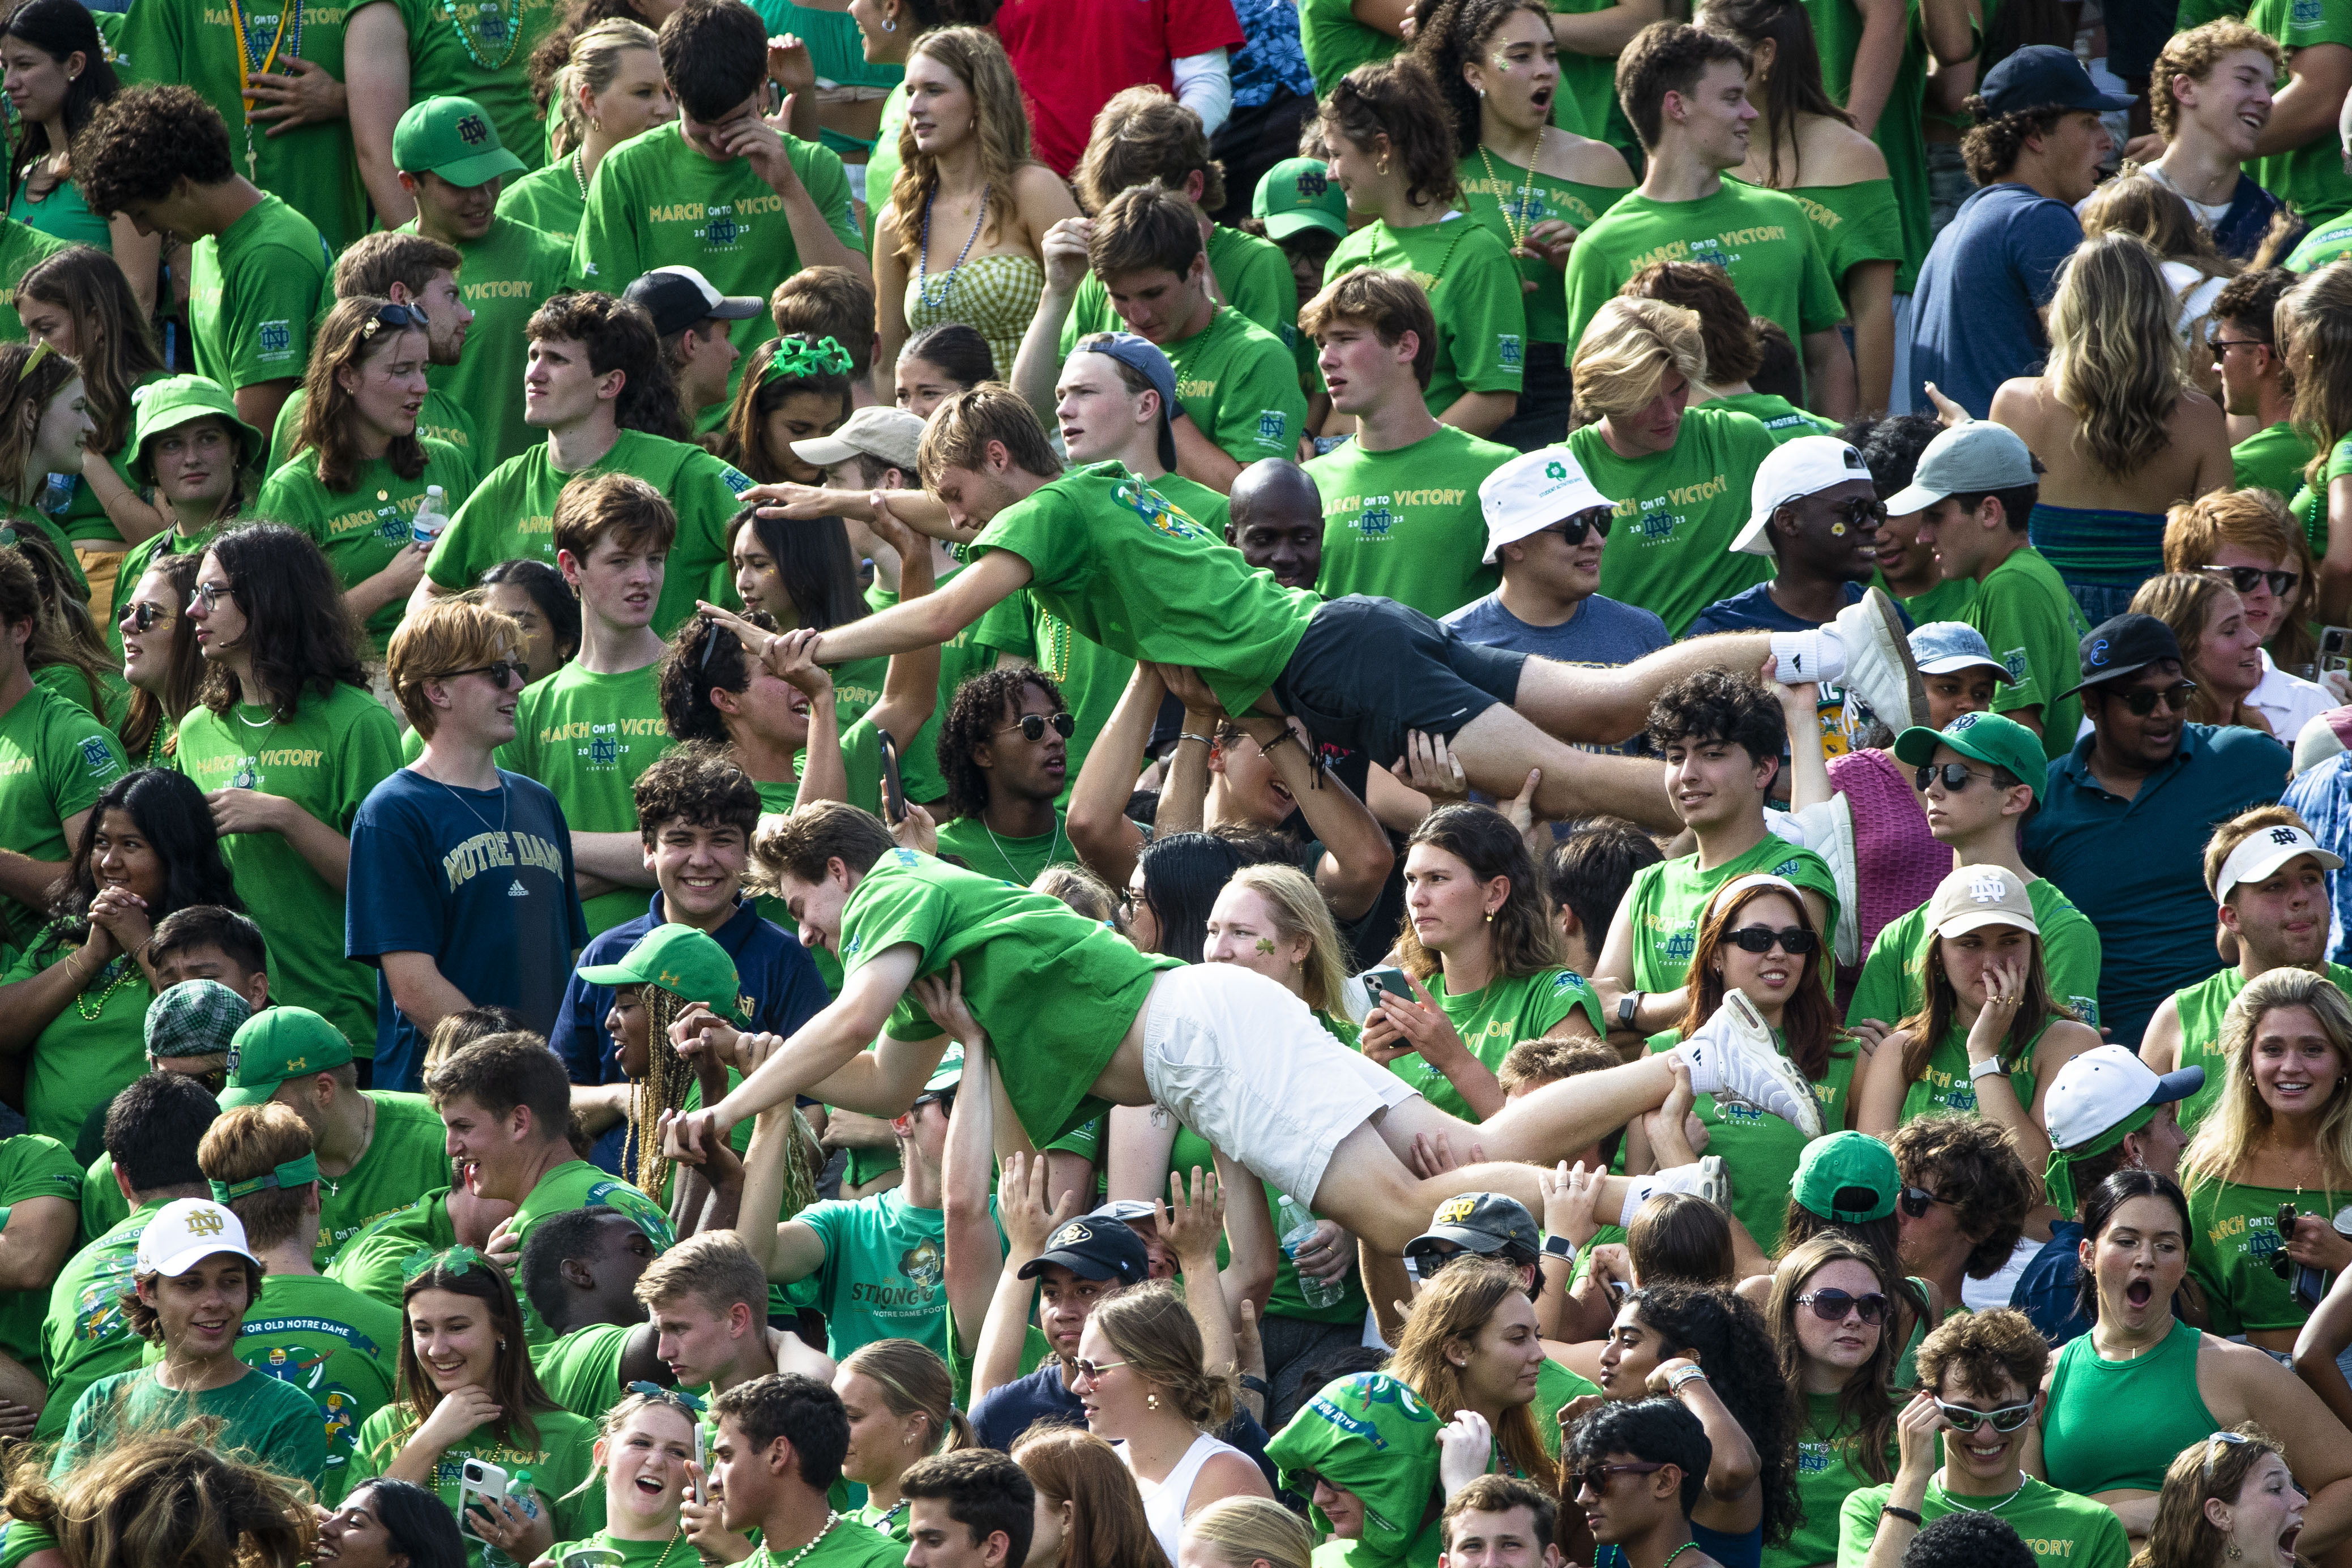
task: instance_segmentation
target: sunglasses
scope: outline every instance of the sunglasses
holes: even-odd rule
[[[1551,527],[1538,531],[1541,533],[1558,534],[1570,546],[1580,545],[1591,534],[1605,539],[1608,536],[1612,517],[1612,508],[1599,507],[1578,513]]]
[[[2286,598],[2300,581],[2300,573],[2282,570],[2267,570],[2252,567],[2208,565],[2199,569],[2206,573],[2227,573],[2236,591],[2242,594],[2251,594],[2256,587],[2266,582],[2273,595],[2282,599]]]
[[[1631,1463],[1593,1465],[1571,1474],[1577,1494],[1589,1490],[1597,1496],[1606,1493],[1610,1477],[1615,1474],[1647,1475],[1667,1468],[1663,1462],[1636,1462]]]
[[[421,308],[403,304],[394,303],[381,307],[373,317],[362,326],[362,341],[369,341],[381,329],[388,328],[395,329],[425,329],[427,326],[427,319]]]
[[[1074,735],[1075,720],[1072,715],[1065,711],[1049,716],[1032,714],[1021,715],[1016,725],[1004,727],[992,733],[1004,734],[1017,728],[1024,739],[1034,743],[1042,739],[1049,724],[1055,734],[1066,739]]]
[[[200,607],[208,613],[213,612],[222,599],[234,597],[236,591],[230,584],[198,582],[194,588],[187,609],[192,612]]]
[[[2116,697],[2135,716],[2147,717],[2160,702],[2173,712],[2187,712],[2190,696],[2199,689],[2196,683],[2182,680],[2168,688],[2158,690],[2140,688]]]
[[[118,621],[120,626],[139,633],[145,633],[160,626],[168,626],[175,617],[167,607],[151,602],[136,602],[125,606]]]
[[[1831,517],[1843,521],[1858,531],[1873,531],[1885,522],[1888,514],[1884,503],[1874,498],[1854,497],[1843,503],[1825,508]]]
[[[1081,1357],[1073,1359],[1071,1364],[1077,1374],[1091,1382],[1098,1382],[1103,1374],[1112,1369],[1129,1364],[1126,1361],[1108,1363],[1096,1363]]]
[[[1815,933],[1795,925],[1776,929],[1762,925],[1751,925],[1724,933],[1722,940],[1747,952],[1761,955],[1769,951],[1777,945],[1789,956],[1802,956],[1814,952],[1819,943]]]
[[[655,1400],[677,1405],[698,1416],[706,1410],[706,1402],[701,1398],[677,1389],[664,1387],[649,1381],[638,1380],[625,1385],[625,1391]]]
[[[1952,1200],[1944,1199],[1927,1189],[1906,1186],[1899,1190],[1897,1201],[1903,1211],[1913,1218],[1923,1218],[1934,1205],[1951,1204]]]
[[[1828,1323],[1843,1322],[1849,1314],[1857,1314],[1864,1324],[1881,1324],[1887,1320],[1890,1305],[1887,1296],[1874,1291],[1857,1296],[1841,1289],[1825,1289],[1797,1297],[1798,1304],[1809,1306],[1818,1319]]]
[[[1940,781],[1947,791],[1956,793],[1965,789],[1970,779],[1979,776],[1977,771],[1959,762],[1953,761],[1941,764],[1922,765],[1915,771],[1915,786],[1923,794],[1936,782]]]
[[[2004,1434],[2015,1432],[2032,1418],[2036,1406],[2036,1399],[1988,1411],[1980,1411],[1970,1407],[1952,1405],[1937,1398],[1936,1403],[1947,1420],[1955,1430],[1964,1434],[1974,1433],[1982,1426],[1989,1424],[1995,1432]]]
[[[528,684],[530,666],[526,661],[499,660],[485,665],[450,671],[439,678],[451,679],[468,674],[484,674],[489,676],[495,685],[504,689],[511,676],[519,685]]]

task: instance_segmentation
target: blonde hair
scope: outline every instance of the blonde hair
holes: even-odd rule
[[[289,1105],[270,1102],[225,1110],[204,1134],[196,1154],[199,1166],[208,1182],[230,1185],[270,1176],[278,1166],[314,1153],[314,1136],[307,1122]],[[223,1202],[246,1228],[248,1247],[258,1252],[298,1239],[305,1223],[306,1199],[315,1204],[319,1185],[315,1179],[294,1186],[271,1186]],[[311,1207],[308,1223],[312,1228],[311,1247],[317,1246],[317,1212]]]
[[[1707,368],[1699,317],[1696,311],[1660,300],[1620,296],[1604,301],[1587,326],[1570,361],[1577,407],[1593,416],[1630,416],[1656,398],[1670,373],[1679,373],[1696,387],[1705,384]]]
[[[640,22],[625,17],[612,17],[583,30],[573,38],[566,63],[554,74],[551,101],[557,116],[551,129],[551,152],[561,159],[583,144],[590,129],[587,113],[579,101],[583,88],[593,97],[605,90],[616,77],[625,55],[635,49],[659,54],[656,35]]]
[[[2161,257],[2193,267],[2209,277],[2235,276],[2243,267],[2237,259],[2222,256],[2180,195],[2143,172],[2106,182],[2098,187],[2084,205],[2080,216],[2085,239],[2111,233],[2133,234],[2146,241]]]
[[[145,1568],[166,1563],[180,1568],[298,1568],[308,1562],[315,1538],[309,1487],[217,1452],[221,1422],[199,1417],[170,1432],[121,1432],[54,1482],[47,1477],[49,1452],[28,1444],[17,1445],[2,1508],[18,1523],[47,1528],[67,1562],[79,1568]]]
[[[2087,239],[2070,256],[2061,272],[2050,315],[2051,350],[2044,376],[2054,395],[2080,422],[2073,442],[2105,474],[2126,476],[2154,460],[2171,440],[2168,426],[2184,388],[2181,351],[2172,326],[2178,310],[2155,250],[2136,235],[2116,232]]]
[[[953,1404],[953,1388],[948,1367],[939,1354],[919,1342],[902,1338],[884,1338],[862,1345],[839,1361],[839,1371],[866,1376],[879,1389],[888,1411],[896,1417],[921,1416],[929,1427],[920,1456],[954,1451],[977,1446],[977,1439],[964,1413]]]
[[[2216,826],[2209,839],[2202,859],[2202,877],[2209,893],[2217,894],[2220,875],[2230,855],[2247,839],[2259,831],[2276,827],[2290,827],[2308,831],[2308,826],[2296,811],[2281,804],[2254,808]]]
[[[682,1240],[649,1263],[634,1288],[635,1298],[649,1309],[668,1299],[687,1297],[716,1313],[739,1303],[751,1308],[756,1321],[764,1323],[768,1297],[767,1276],[740,1238],[730,1230],[704,1231]]]
[[[519,655],[526,642],[514,620],[470,596],[436,601],[403,621],[390,639],[386,657],[387,675],[400,706],[417,733],[429,742],[437,727],[438,715],[424,690],[426,682]]]
[[[1027,109],[1004,47],[992,32],[975,26],[938,27],[922,35],[911,47],[908,64],[925,57],[937,61],[961,82],[973,101],[973,134],[979,143],[986,204],[983,240],[992,242],[1000,236],[1004,218],[1013,213],[1016,172],[1033,162]],[[909,122],[898,133],[899,169],[889,192],[889,204],[898,217],[898,256],[912,266],[921,246],[919,214],[937,185],[937,160],[919,147]]]
[[[2131,612],[2155,616],[2170,629],[2182,652],[2185,673],[2198,686],[2190,697],[2187,718],[2192,723],[2241,726],[2266,729],[2268,726],[2255,721],[2242,698],[2236,707],[2225,711],[2213,686],[2199,668],[2198,655],[2205,628],[2216,612],[2237,599],[2234,588],[2225,580],[2202,572],[2168,572],[2145,580],[2135,592],[2130,602]]]
[[[1169,1284],[1157,1281],[1123,1290],[1108,1297],[1094,1312],[1090,1321],[1108,1338],[1130,1368],[1192,1425],[1204,1432],[1221,1428],[1232,1418],[1234,1396],[1233,1378],[1206,1370],[1202,1338],[1182,1301]]]
[[[1232,1496],[1214,1501],[1182,1521],[1181,1536],[1208,1549],[1208,1554],[1228,1568],[1247,1568],[1262,1560],[1273,1568],[1309,1568],[1314,1550],[1313,1536],[1298,1516],[1269,1499],[1251,1496]]]
[[[2313,663],[2316,644],[2306,622],[2315,615],[2316,570],[2307,533],[2291,513],[2284,497],[2263,486],[2239,489],[2216,489],[2192,500],[2177,503],[2168,509],[2163,540],[2164,565],[2168,572],[2199,572],[2225,544],[2279,559],[2290,560],[2300,578],[2294,592],[2282,606],[2279,623],[2271,641],[2274,661],[2288,670]]]
[[[2315,493],[2325,493],[2326,465],[2336,443],[2352,432],[2352,267],[2329,266],[2312,273],[2280,301],[2273,317],[2287,334],[2281,339],[2294,382],[2293,418],[2296,432],[2314,444],[2315,455],[2305,469],[2305,479]]]
[[[2247,985],[2227,1009],[2217,1048],[2224,1060],[2221,1099],[2204,1118],[2179,1164],[2181,1186],[2191,1189],[2200,1181],[2235,1181],[2238,1171],[2272,1124],[2273,1113],[2254,1083],[2252,1053],[2261,1019],[2272,1010],[2299,1007],[2313,1013],[2336,1052],[2337,1077],[2324,1105],[2317,1141],[2326,1189],[2352,1188],[2352,1092],[2347,1092],[2343,1075],[2352,1069],[2352,1005],[2328,978],[2296,967],[2269,970]]]
[[[1329,1012],[1339,1007],[1347,977],[1342,945],[1328,904],[1310,879],[1294,867],[1270,863],[1246,866],[1236,872],[1225,885],[1256,892],[1263,899],[1278,938],[1286,942],[1306,937],[1309,948],[1301,965],[1303,999],[1316,1011]]]

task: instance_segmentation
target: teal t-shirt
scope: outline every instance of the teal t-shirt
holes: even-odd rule
[[[813,1206],[796,1217],[823,1238],[826,1255],[817,1275],[819,1309],[826,1317],[830,1353],[837,1359],[861,1345],[891,1337],[914,1339],[944,1357],[946,1346],[944,1266],[945,1211],[912,1207],[902,1190],[895,1187],[855,1203],[831,1199]]]
[[[326,1444],[316,1405],[292,1383],[251,1372],[223,1387],[188,1395],[163,1388],[152,1368],[144,1368],[109,1376],[90,1385],[76,1401],[50,1469],[51,1479],[62,1478],[123,1433],[168,1430],[194,1416],[216,1417],[222,1425],[208,1445],[278,1472],[287,1479],[320,1487],[328,1476]]]

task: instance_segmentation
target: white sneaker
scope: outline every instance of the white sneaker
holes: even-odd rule
[[[1722,1006],[1696,1032],[1676,1048],[1691,1072],[1695,1091],[1737,1099],[1783,1119],[1812,1139],[1822,1134],[1822,1119],[1811,1085],[1798,1068],[1777,1050],[1770,1031],[1750,1000],[1736,988],[1727,991]]]
[[[1777,662],[1776,675],[1785,685],[1811,682],[1839,686],[1869,708],[1875,716],[1897,730],[1926,723],[1927,712],[1925,686],[1910,653],[1898,611],[1883,591],[1874,588],[1827,624],[1802,632],[1773,633],[1770,645]]]

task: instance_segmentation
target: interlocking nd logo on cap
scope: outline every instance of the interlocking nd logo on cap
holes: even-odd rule
[[[2292,845],[2301,841],[2301,835],[2294,829],[2283,826],[2274,828],[2271,831],[2270,837],[2273,843],[2280,845]]]
[[[1958,734],[1973,727],[1980,716],[1975,713],[1967,713],[1957,717],[1945,727],[1945,734]]]
[[[1999,904],[2005,894],[2005,883],[1998,875],[1990,875],[1972,880],[1969,891],[1973,901],[1981,904]]]
[[[457,135],[469,146],[478,146],[488,139],[488,131],[484,120],[478,116],[469,114],[461,117],[457,125]]]
[[[1475,1198],[1467,1197],[1458,1197],[1449,1200],[1438,1209],[1433,1217],[1433,1223],[1444,1225],[1456,1224],[1466,1218],[1475,1207]]]
[[[216,1209],[198,1208],[190,1211],[187,1216],[187,1227],[192,1233],[204,1236],[218,1236],[225,1231],[224,1216]]]

